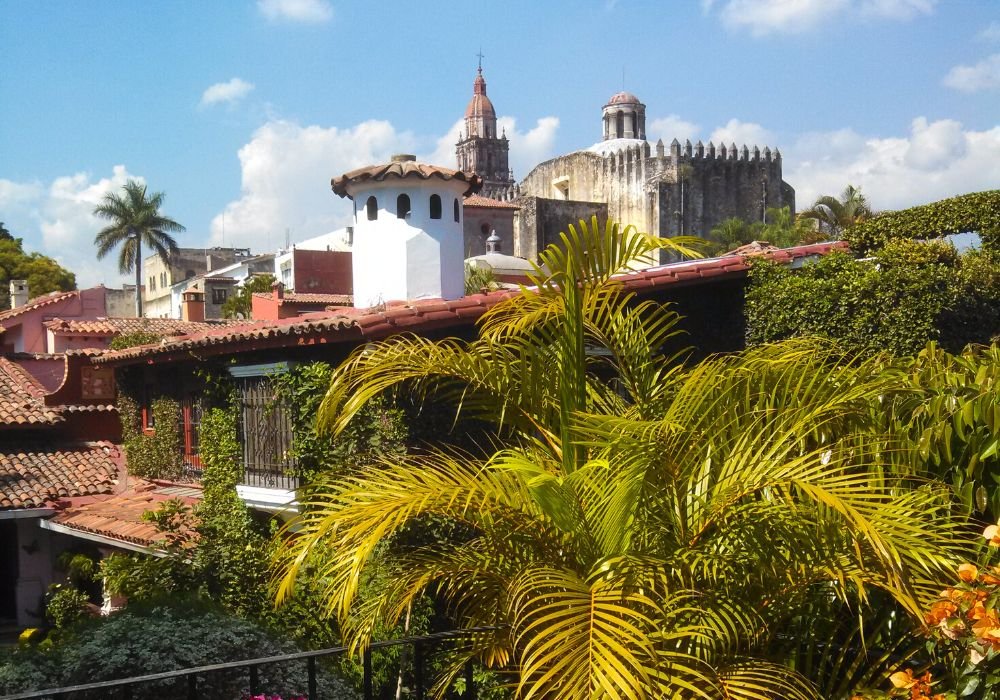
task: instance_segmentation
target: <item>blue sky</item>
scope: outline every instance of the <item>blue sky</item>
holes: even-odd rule
[[[543,159],[588,146],[600,138],[600,106],[623,84],[647,104],[648,137],[719,139],[779,147],[800,208],[850,182],[861,186],[878,208],[897,208],[969,191],[1000,187],[1000,4],[995,0],[608,0],[565,2],[348,2],[344,0],[260,0],[205,2],[48,2],[5,0],[0,9],[0,217],[31,248],[54,256],[77,272],[82,284],[119,281],[112,266],[93,259],[91,240],[99,224],[89,213],[104,192],[135,176],[167,194],[164,211],[188,226],[182,245],[235,244],[262,250],[282,244],[287,228],[294,241],[346,224],[347,208],[330,193],[328,180],[344,171],[406,150],[451,166],[458,122],[469,98],[480,46],[490,95],[508,130],[517,179]]]

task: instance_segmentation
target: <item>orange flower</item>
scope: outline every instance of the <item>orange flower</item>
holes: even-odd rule
[[[983,537],[989,541],[989,546],[1000,547],[1000,526],[995,524],[986,527],[983,533]]]
[[[981,642],[991,645],[995,650],[1000,648],[1000,618],[995,610],[989,610],[986,614],[973,625],[972,631]]]
[[[948,600],[943,600],[933,603],[925,618],[928,625],[937,625],[945,619],[953,616],[959,611],[956,604]]]
[[[893,686],[901,689],[913,687],[918,681],[913,676],[912,670],[908,669],[904,671],[899,671],[891,675],[889,679]]]
[[[969,620],[977,621],[982,619],[987,616],[987,611],[982,602],[977,600],[969,610],[967,616]]]
[[[978,578],[979,574],[977,567],[970,563],[963,563],[958,568],[958,575],[961,580],[968,583],[974,581]]]

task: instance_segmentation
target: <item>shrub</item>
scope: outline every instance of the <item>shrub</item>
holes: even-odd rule
[[[160,605],[146,608],[133,607],[112,617],[83,623],[68,629],[49,650],[16,648],[0,658],[0,693],[26,692],[30,690],[100,681],[297,651],[293,644],[278,641],[262,628],[250,622],[229,616],[215,609],[196,606],[182,608]],[[308,687],[304,662],[293,664],[270,665],[260,668],[260,685],[270,693],[279,693],[286,697],[304,694]],[[237,700],[247,686],[246,671],[241,669],[237,672],[212,674],[198,679],[198,696]],[[166,700],[187,698],[187,682],[183,679],[148,684],[142,688],[142,696]],[[322,698],[344,699],[357,697],[356,693],[325,670],[319,677],[319,691]],[[74,700],[85,700],[101,697],[101,693],[74,695]]]
[[[887,351],[900,357],[915,354],[932,340],[948,351],[959,352],[969,343],[988,343],[1000,329],[1000,260],[995,254],[974,252],[959,256],[951,244],[940,242],[923,243],[900,240],[890,242],[870,260],[856,260],[844,252],[834,252],[796,271],[769,261],[754,261],[751,271],[751,285],[747,295],[747,344],[771,342],[791,337],[814,335],[837,340],[849,351],[865,354]]]

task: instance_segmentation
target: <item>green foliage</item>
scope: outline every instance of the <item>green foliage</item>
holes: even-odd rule
[[[233,617],[210,607],[188,603],[183,606],[134,606],[111,617],[69,628],[50,649],[21,648],[9,651],[0,657],[0,693],[11,693],[128,677],[143,673],[154,673],[216,663],[298,651],[292,643],[279,641],[259,625]],[[288,697],[306,693],[307,688],[305,666],[300,663],[265,666],[260,671],[261,688]],[[246,670],[201,676],[198,682],[199,697],[236,700],[247,685]],[[188,697],[186,679],[166,681],[144,686],[138,696],[182,700]],[[321,666],[319,689],[320,697],[340,700],[359,696]],[[74,694],[75,700],[97,700],[105,695],[95,694]]]
[[[483,290],[490,291],[494,291],[500,287],[492,268],[476,265],[467,265],[465,267],[465,295],[480,294]]]
[[[204,592],[234,614],[247,617],[259,616],[269,607],[268,584],[270,576],[270,557],[269,540],[262,529],[254,520],[249,509],[235,491],[243,473],[242,448],[238,440],[237,415],[232,407],[210,409],[203,415],[200,432],[204,496],[197,509],[200,539],[195,551],[193,565],[200,574]]]
[[[163,338],[162,334],[157,333],[150,330],[143,329],[120,335],[114,337],[108,347],[112,350],[118,350],[145,345],[159,343]]]
[[[0,234],[0,310],[10,309],[9,282],[13,279],[27,279],[29,291],[33,298],[54,291],[67,291],[76,289],[76,279],[74,274],[59,265],[54,259],[36,252],[28,253],[24,251],[21,239],[13,237],[3,228],[4,235]]]
[[[371,402],[336,439],[317,431],[316,418],[334,371],[327,363],[315,362],[295,367],[289,372],[273,376],[275,396],[290,412],[293,431],[292,451],[297,463],[298,474],[307,484],[320,473],[346,473],[384,457],[404,453],[407,431],[402,411],[391,407],[387,401],[381,400]]]
[[[710,231],[709,239],[720,246],[719,252],[725,252],[755,241],[764,241],[781,248],[785,248],[807,243],[817,242],[825,239],[809,220],[801,218],[793,219],[789,206],[781,208],[767,208],[766,213],[766,222],[749,222],[735,217],[724,220]]]
[[[839,238],[844,230],[870,218],[873,214],[866,197],[860,189],[848,184],[839,198],[827,195],[819,197],[810,209],[805,210],[799,214],[800,219],[812,221],[816,223],[817,230]]]
[[[791,337],[819,336],[836,340],[850,351],[869,355],[884,351],[900,356],[917,354],[929,341],[936,341],[948,351],[958,352],[968,343],[988,343],[1000,329],[1000,260],[987,253],[969,253],[959,257],[950,243],[894,241],[878,252],[872,260],[858,261],[845,252],[835,252],[798,270],[768,261],[755,261],[751,271],[751,286],[747,294],[747,340],[751,346]]]
[[[255,275],[244,281],[234,294],[229,297],[223,305],[221,311],[224,318],[239,319],[250,319],[252,315],[252,294],[257,293],[271,292],[272,286],[276,279],[273,275],[265,274],[263,275]]]
[[[309,496],[309,507],[290,528],[282,557],[282,596],[289,593],[311,553],[323,552],[324,611],[340,619],[352,643],[363,647],[378,624],[398,623],[411,603],[430,592],[444,599],[459,626],[504,623],[503,630],[476,639],[464,653],[518,672],[518,694],[527,697],[594,698],[816,698],[807,678],[785,666],[778,633],[817,611],[833,616],[859,610],[880,590],[898,609],[915,616],[965,549],[947,487],[894,472],[884,456],[889,437],[872,413],[896,381],[879,359],[859,359],[817,339],[787,341],[685,367],[661,350],[676,333],[676,313],[623,291],[614,278],[654,243],[627,230],[574,227],[541,256],[548,274],[538,273],[537,287],[489,310],[474,342],[397,337],[360,349],[335,372],[320,418],[335,431],[345,428],[366,402],[388,391],[406,391],[425,406],[449,401],[463,414],[492,423],[492,440],[475,453],[434,447],[388,459],[346,476],[324,475]],[[440,538],[408,547],[395,539],[431,520]],[[864,648],[824,650],[828,636],[802,638],[812,654],[864,654]],[[367,576],[373,564],[388,567],[389,575]],[[841,607],[811,605],[817,598],[841,601]],[[375,553],[388,543],[394,555],[380,560]]]
[[[933,239],[959,233],[979,232],[985,249],[1000,250],[1000,189],[968,194],[898,211],[884,212],[847,229],[843,235],[854,250],[864,253],[879,248],[894,239]]]
[[[79,590],[72,585],[68,584],[54,584],[50,586],[46,599],[45,614],[48,621],[57,629],[62,629],[70,626],[86,616],[87,610],[88,596],[83,592]]]
[[[184,472],[181,454],[180,418],[180,408],[175,400],[165,397],[156,398],[151,402],[154,430],[147,433],[140,424],[140,409],[137,401],[120,387],[117,403],[121,419],[124,449],[130,474],[144,478],[178,479]]]

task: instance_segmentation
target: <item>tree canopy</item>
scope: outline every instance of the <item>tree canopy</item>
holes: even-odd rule
[[[275,276],[268,274],[255,275],[245,280],[238,288],[236,292],[229,297],[223,305],[221,311],[224,318],[237,319],[250,319],[252,315],[252,295],[256,293],[271,292],[272,286],[275,281]]]
[[[101,204],[94,208],[94,215],[112,222],[94,236],[98,259],[102,259],[119,247],[118,264],[120,273],[136,272],[136,315],[142,317],[142,249],[144,245],[152,250],[166,263],[177,251],[177,243],[169,233],[185,231],[185,227],[159,212],[165,195],[160,192],[149,194],[144,183],[131,179],[124,185],[121,193],[111,192],[106,193]]]
[[[34,297],[56,291],[67,291],[76,289],[76,279],[74,273],[64,268],[52,258],[36,252],[28,253],[24,250],[22,240],[13,236],[0,221],[0,311],[10,308],[9,283],[12,279],[27,279],[30,294]]]

